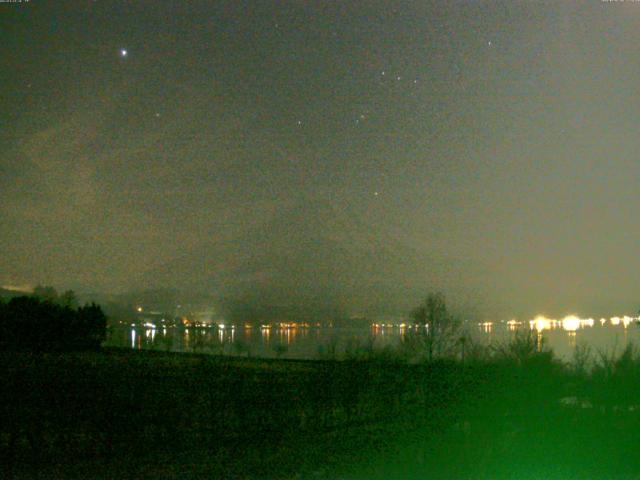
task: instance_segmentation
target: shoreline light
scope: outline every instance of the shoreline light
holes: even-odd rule
[[[582,320],[574,315],[568,315],[561,320],[562,327],[565,331],[574,332],[579,329],[582,325]]]

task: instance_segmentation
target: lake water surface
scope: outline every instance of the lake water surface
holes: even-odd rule
[[[398,346],[403,337],[411,333],[412,326],[384,324],[374,324],[355,327],[305,326],[291,324],[262,326],[228,325],[215,325],[187,328],[153,326],[148,324],[131,326],[117,325],[110,327],[106,346],[111,346],[179,352],[192,352],[216,354],[307,359],[342,357],[347,353],[366,348],[381,348]],[[587,345],[595,352],[620,352],[629,343],[640,344],[640,327],[635,318],[626,317],[595,321],[568,317],[560,321],[540,318],[528,323],[503,322],[467,323],[463,329],[474,341],[485,345],[496,344],[507,341],[519,332],[528,328],[561,359],[570,360],[577,345]]]

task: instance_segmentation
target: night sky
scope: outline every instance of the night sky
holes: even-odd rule
[[[277,302],[337,302],[351,312],[372,309],[404,311],[430,290],[441,290],[462,310],[480,316],[634,313],[640,305],[640,2],[516,2],[132,1],[32,2],[0,4],[0,285],[47,284],[84,291],[120,292],[132,289],[166,287]]]

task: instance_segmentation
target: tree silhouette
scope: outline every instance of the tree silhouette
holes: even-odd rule
[[[418,334],[413,336],[413,341],[419,343],[426,351],[427,360],[431,361],[439,357],[451,355],[454,351],[459,340],[459,335],[460,323],[447,309],[445,297],[442,293],[430,293],[422,304],[419,305],[412,313],[413,322],[425,328],[420,330]]]
[[[93,304],[75,309],[32,296],[14,297],[8,304],[0,306],[0,345],[3,349],[36,351],[34,352],[98,349],[106,336],[106,317],[99,306]]]
[[[78,325],[79,328],[76,331],[77,340],[80,347],[92,349],[99,348],[101,344],[106,338],[107,317],[103,312],[100,306],[93,303],[90,305],[86,305],[77,309]]]
[[[67,290],[59,296],[57,301],[61,306],[77,309],[79,306],[75,293],[73,290]]]
[[[51,286],[45,286],[39,285],[34,288],[33,295],[37,298],[44,301],[55,302],[58,298],[58,294],[55,288]]]

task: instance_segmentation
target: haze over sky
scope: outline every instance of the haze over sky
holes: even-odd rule
[[[428,291],[438,288],[479,315],[602,314],[637,311],[640,301],[640,186],[640,3],[591,1],[571,2],[368,2],[112,1],[50,2],[0,3],[0,285],[48,284],[81,290],[121,291],[162,286],[204,291],[257,292],[266,299],[322,297],[330,290],[347,309],[366,308],[368,299],[406,310]]]

